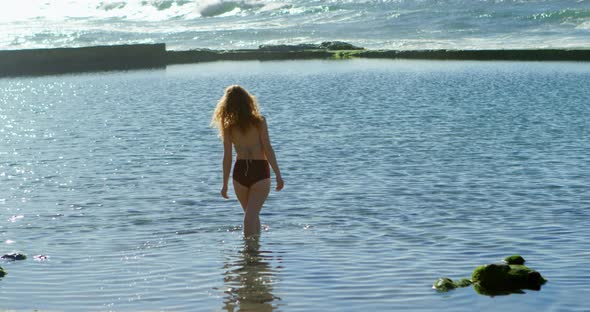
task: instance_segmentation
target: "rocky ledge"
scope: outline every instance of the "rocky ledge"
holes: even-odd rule
[[[271,60],[332,59],[367,58],[400,59],[461,60],[478,60],[483,61],[494,60],[543,61],[590,61],[590,49],[549,49],[525,50],[368,50],[342,41],[327,41],[319,44],[275,45],[263,45],[256,49],[219,50],[201,49],[182,51],[174,51],[166,50],[166,44],[140,44],[67,48],[0,51],[0,77],[55,74],[65,73],[152,68],[165,68],[167,65],[216,61]]]

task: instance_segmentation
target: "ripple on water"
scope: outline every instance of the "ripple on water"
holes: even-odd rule
[[[217,63],[172,67],[164,71],[119,72],[0,80],[0,116],[12,126],[0,128],[0,177],[4,190],[0,200],[0,233],[5,249],[50,256],[47,260],[0,263],[10,273],[0,281],[3,308],[22,310],[247,310],[278,311],[341,310],[504,310],[535,311],[541,309],[584,311],[589,273],[584,261],[589,258],[588,190],[590,148],[584,126],[589,124],[588,96],[582,92],[590,81],[589,71],[584,64],[552,63],[356,61],[265,62]],[[226,84],[241,83],[259,97],[287,186],[280,194],[272,191],[260,215],[265,229],[259,242],[242,240],[242,211],[235,199],[222,200],[219,196],[222,146],[213,129],[208,128],[213,107]],[[484,297],[467,288],[440,295],[431,289],[432,282],[442,276],[466,278],[477,265],[494,262],[517,252],[550,280],[540,292],[527,292],[526,296]],[[29,94],[28,86],[47,91]],[[3,91],[22,92],[15,98]]]

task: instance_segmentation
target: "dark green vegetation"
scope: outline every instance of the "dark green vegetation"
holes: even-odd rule
[[[433,284],[433,288],[439,291],[444,292],[457,288],[466,287],[471,285],[472,284],[471,280],[465,278],[458,281],[459,282],[454,282],[453,280],[449,278],[443,277],[438,280]]]
[[[503,295],[514,293],[523,293],[523,289],[536,290],[540,290],[542,285],[546,283],[546,279],[542,277],[540,273],[524,265],[525,259],[519,255],[514,255],[504,259],[505,263],[483,265],[476,268],[473,272],[471,280],[465,279],[455,282],[448,278],[441,278],[434,283],[433,288],[439,291],[444,292],[461,287],[465,287],[473,284],[477,293],[490,296]]]
[[[503,260],[508,264],[513,265],[523,265],[525,262],[524,258],[522,256],[518,255],[513,255],[511,256],[507,257]]]

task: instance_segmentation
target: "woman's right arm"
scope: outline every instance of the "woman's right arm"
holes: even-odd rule
[[[232,160],[232,152],[231,133],[228,129],[224,131],[223,140],[224,151],[223,162],[223,184],[221,192],[222,197],[229,198],[227,194],[228,190],[228,186]]]
[[[284,184],[280,171],[276,158],[275,154],[270,141],[266,120],[263,116],[261,127],[261,139],[263,148],[265,155],[275,174],[276,180],[276,190],[279,191],[283,188]]]

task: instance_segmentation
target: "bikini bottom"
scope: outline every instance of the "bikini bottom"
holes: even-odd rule
[[[266,160],[237,159],[234,165],[233,172],[233,179],[240,184],[244,186],[249,188],[257,182],[266,179],[270,178],[270,170],[269,165],[267,160]]]

